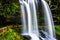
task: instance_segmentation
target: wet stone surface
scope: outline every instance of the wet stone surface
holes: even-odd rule
[[[22,37],[24,37],[24,40],[31,40],[31,37],[26,35]]]

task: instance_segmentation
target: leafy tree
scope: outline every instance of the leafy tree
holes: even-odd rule
[[[15,13],[16,15],[16,13],[20,8],[19,9],[19,4],[18,0],[1,0],[0,3],[0,15],[4,15],[2,16],[9,18],[13,16]]]

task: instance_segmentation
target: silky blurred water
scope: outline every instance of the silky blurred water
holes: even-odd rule
[[[22,35],[29,35],[31,37],[31,40],[41,40],[42,39],[42,40],[56,40],[56,38],[55,38],[54,23],[53,23],[52,15],[49,7],[47,3],[45,0],[41,0],[41,5],[42,5],[42,8],[43,10],[42,11],[44,12],[44,19],[45,19],[45,24],[46,26],[45,26],[45,30],[40,31],[47,37],[43,38],[39,32],[39,30],[38,30],[38,23],[37,23],[37,6],[38,6],[38,1],[37,0],[19,0],[20,3],[21,4],[22,19],[23,21],[22,22],[23,22],[23,30],[22,30]],[[39,38],[39,37],[41,37]],[[40,38],[42,38],[40,39]]]

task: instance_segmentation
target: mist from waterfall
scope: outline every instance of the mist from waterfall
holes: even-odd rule
[[[40,34],[38,28],[37,17],[37,13],[38,1],[36,0],[19,0],[21,6],[21,10],[22,14],[21,12],[22,18],[22,20],[23,24],[22,22],[23,26],[22,35],[29,35],[31,38],[31,40],[42,40],[41,39],[43,40],[56,40],[55,36],[54,25],[51,12],[49,7],[46,1],[45,0],[41,0],[41,3],[44,14],[45,23],[46,27],[45,25],[45,30],[42,30],[42,33],[47,37],[43,38]],[[38,39],[40,38],[38,37],[42,38],[40,39]]]

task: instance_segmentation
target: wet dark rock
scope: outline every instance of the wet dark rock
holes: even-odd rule
[[[30,36],[26,35],[22,36],[24,37],[24,40],[30,40],[32,38]]]
[[[39,31],[39,32],[41,36],[41,37],[46,38],[45,34],[41,31]]]

